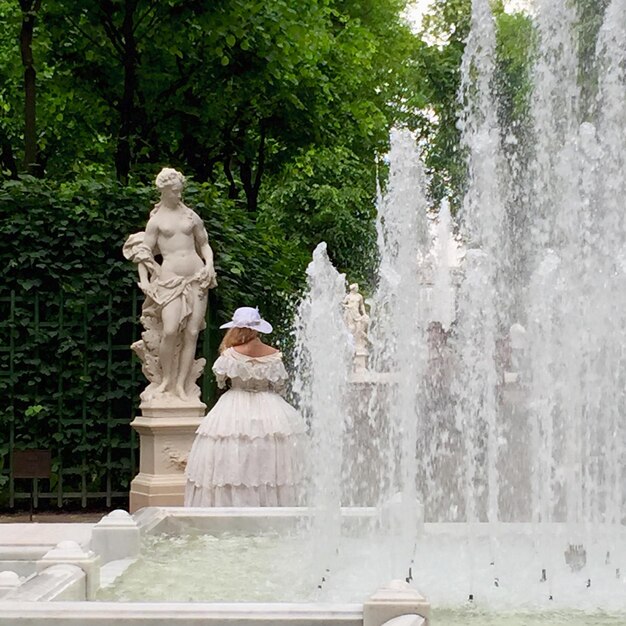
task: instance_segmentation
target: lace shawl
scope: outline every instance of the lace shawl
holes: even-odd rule
[[[229,347],[214,363],[212,369],[216,377],[218,387],[225,388],[227,379],[239,378],[244,381],[255,380],[268,381],[273,387],[278,389],[282,387],[288,378],[286,370],[282,361],[282,356],[280,352],[260,357],[251,357],[240,353]]]

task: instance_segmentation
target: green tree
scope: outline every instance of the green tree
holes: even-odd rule
[[[598,72],[595,64],[597,36],[603,20],[605,11],[611,0],[574,0],[578,15],[577,30],[577,35],[579,50],[579,79],[582,97],[582,116],[586,118],[595,112],[595,100],[597,93]]]
[[[465,183],[466,173],[464,157],[460,148],[460,135],[457,125],[459,110],[458,97],[461,79],[460,67],[470,26],[471,0],[435,0],[429,13],[425,16],[423,34],[431,44],[423,50],[422,73],[416,73],[416,77],[425,76],[428,89],[427,94],[428,107],[426,113],[421,113],[415,123],[427,145],[425,161],[432,178],[431,192],[435,201],[449,195],[452,211],[458,209]]]
[[[151,0],[76,0],[69,8],[66,0],[51,1],[46,22],[55,41],[63,40],[63,46],[56,45],[51,49],[55,65],[72,68],[71,82],[83,94],[96,95],[97,120],[101,135],[114,137],[114,165],[119,181],[127,182],[131,167],[140,148],[140,139],[147,126],[142,104],[144,99],[140,82],[142,55],[151,48],[158,48],[162,39],[167,47],[172,45],[172,22],[184,23],[180,14],[184,3],[170,0],[159,2]],[[105,113],[100,112],[104,105]]]
[[[41,0],[19,0],[22,17],[20,33],[20,51],[24,74],[23,82],[24,86],[24,165],[26,172],[35,173],[38,169],[38,155],[36,123],[36,77],[35,60],[33,52],[33,38],[36,18],[41,7]]]
[[[21,131],[20,116],[20,107],[23,101],[20,83],[21,79],[19,68],[21,64],[16,63],[16,58],[19,58],[19,40],[17,36],[20,27],[21,17],[21,12],[17,3],[4,1],[0,5],[0,175],[17,176],[18,171],[16,146],[20,140]]]
[[[310,260],[310,252],[321,240],[326,241],[333,262],[347,274],[350,280],[372,285],[374,274],[376,235],[374,227],[375,209],[375,165],[373,157],[367,165],[345,146],[312,148],[290,162],[272,182],[269,186],[269,196],[264,204],[268,209],[262,213],[261,228],[270,220],[283,235],[301,251],[300,260],[301,267]]]

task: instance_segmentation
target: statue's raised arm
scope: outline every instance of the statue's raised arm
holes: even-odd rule
[[[156,185],[162,195],[151,213],[145,232],[131,235],[124,246],[124,256],[138,264],[139,285],[146,297],[142,310],[141,320],[145,328],[141,340],[131,346],[142,360],[144,372],[150,383],[141,396],[144,405],[152,403],[167,404],[199,401],[200,389],[195,383],[204,366],[204,359],[195,359],[198,334],[204,328],[208,289],[217,285],[212,252],[205,227],[200,217],[183,203],[181,197],[184,181],[182,174],[171,168],[164,168],[157,177]],[[163,259],[160,264],[154,259],[159,253]]]

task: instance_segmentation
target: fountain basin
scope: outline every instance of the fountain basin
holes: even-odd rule
[[[436,606],[432,624],[444,626],[557,626],[613,626],[626,623],[626,566],[621,564],[626,555],[624,526],[514,523],[489,524],[425,523],[419,533],[411,570],[413,594],[416,588]],[[279,586],[281,601],[253,601],[251,574],[243,583],[241,601],[188,601],[178,594],[187,587],[180,571],[163,577],[170,597],[114,602],[106,598],[111,580],[137,566],[136,555],[107,562],[106,549],[101,556],[99,600],[87,601],[88,575],[70,563],[48,567],[0,599],[1,626],[43,624],[55,626],[121,624],[159,625],[170,624],[346,624],[361,626],[381,583],[389,580],[390,544],[376,543],[370,533],[376,526],[378,511],[368,508],[342,509],[344,533],[338,564],[334,565],[323,589],[305,599],[294,574]],[[161,540],[182,543],[185,537],[202,541],[207,535],[216,538],[215,544],[265,537],[284,539],[284,544],[297,538],[297,531],[307,531],[312,514],[309,509],[193,509],[157,507],[141,510],[132,519],[145,546]],[[402,610],[402,590],[387,590],[394,598],[380,603],[385,609]],[[348,548],[360,535],[370,561],[358,561],[359,551],[350,555]],[[187,581],[204,576],[196,563],[185,560]],[[41,591],[46,572],[55,574],[56,594]],[[42,601],[33,601],[32,587],[38,578]],[[303,557],[294,545],[287,550],[295,562]],[[359,592],[351,573],[356,571],[365,583]],[[419,595],[403,599],[415,606]],[[421,612],[426,615],[428,606],[420,599]],[[393,616],[386,614],[376,624],[382,624]],[[206,562],[209,571],[216,563]],[[67,584],[64,588],[61,577],[66,576]],[[112,536],[109,545],[117,545]]]
[[[320,602],[297,601],[297,593],[291,591],[297,581],[289,581],[281,596],[284,602],[183,602],[179,595],[178,602],[166,597],[160,601],[142,601],[139,596],[134,601],[122,602],[100,601],[86,598],[101,598],[110,582],[138,565],[142,557],[136,557],[129,520],[136,526],[143,543],[163,539],[163,544],[180,542],[180,537],[212,537],[214,546],[225,542],[220,537],[241,538],[245,541],[264,533],[277,538],[289,537],[298,529],[307,529],[313,512],[306,508],[248,509],[195,509],[154,507],[139,511],[134,517],[103,519],[94,529],[91,544],[101,551],[100,557],[82,546],[84,556],[77,560],[89,564],[79,577],[81,562],[73,566],[58,545],[35,565],[41,572],[31,576],[0,599],[0,622],[5,626],[29,624],[63,625],[146,624],[243,624],[247,626],[277,624],[311,625],[333,624],[355,626],[367,625],[376,626],[402,615],[413,615],[415,625],[426,623],[414,612],[418,609],[427,616],[428,605],[418,593],[404,585],[377,592],[379,597],[368,600],[369,593],[364,593],[359,602],[332,601]],[[353,508],[342,510],[342,526],[350,536],[372,527],[376,517],[375,509]],[[196,569],[196,564],[187,563],[187,580],[203,576]],[[111,553],[119,558],[119,537],[130,555],[110,561]],[[65,541],[66,552],[76,551],[79,546]],[[90,592],[96,578],[105,588]],[[102,524],[111,533],[108,537],[99,531]],[[96,560],[102,565],[95,574],[93,565]],[[51,565],[44,569],[42,563],[46,558]],[[251,583],[244,580],[241,585],[244,590]],[[171,584],[176,583],[177,576],[171,576]],[[50,571],[58,572],[57,577],[51,577]],[[210,569],[214,563],[204,563]],[[334,582],[340,588],[341,579]]]

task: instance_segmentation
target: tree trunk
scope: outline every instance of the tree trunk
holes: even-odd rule
[[[247,210],[252,213],[256,212],[258,208],[258,199],[262,177],[264,172],[265,158],[265,143],[266,135],[265,124],[261,119],[260,126],[259,141],[257,154],[256,173],[253,175],[253,163],[252,159],[246,159],[240,165],[240,175],[247,202]]]
[[[228,198],[232,200],[237,200],[239,196],[239,191],[231,169],[231,162],[232,156],[226,155],[223,161],[223,168],[229,184],[229,189]]]
[[[10,142],[5,136],[0,141],[0,163],[4,169],[10,173],[11,178],[17,178],[18,170],[13,154],[12,148]]]
[[[135,99],[137,88],[137,76],[138,56],[134,28],[134,17],[137,6],[137,0],[126,0],[122,27],[124,83],[122,97],[120,103],[120,124],[115,159],[117,177],[122,183],[127,183],[133,155],[133,137],[137,129]]]
[[[252,181],[252,164],[250,159],[246,159],[243,163],[240,164],[240,176],[246,199],[247,210],[252,213],[255,213],[258,207],[258,194],[255,190]]]
[[[21,56],[24,72],[24,169],[30,174],[39,174],[38,153],[36,127],[36,73],[32,46],[36,15],[41,5],[41,0],[20,0],[20,5],[22,12],[22,23],[20,37],[20,46]]]

